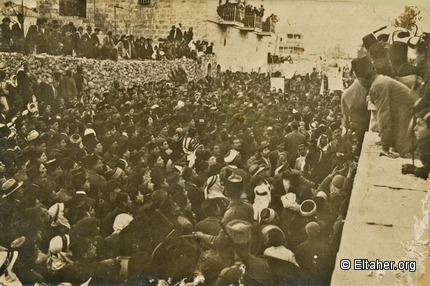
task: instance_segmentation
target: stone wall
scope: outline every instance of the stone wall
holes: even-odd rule
[[[430,202],[429,181],[410,175],[402,175],[401,170],[403,164],[412,164],[412,159],[400,158],[394,159],[384,156],[380,156],[381,147],[376,144],[380,141],[378,133],[367,132],[363,144],[353,188],[349,204],[348,213],[344,223],[341,241],[331,282],[332,286],[345,285],[399,285],[403,286],[412,285],[427,285],[422,280],[425,273],[429,271],[425,264],[429,256],[430,233],[429,228]],[[354,260],[361,259],[370,261],[395,261],[395,269],[354,269]],[[401,269],[398,261],[412,261],[416,264],[414,269]],[[421,163],[415,160],[415,164],[419,167]]]
[[[273,54],[275,50],[275,36],[259,36],[254,32],[250,32],[242,31],[235,27],[226,27],[212,22],[208,22],[207,29],[208,34],[207,38],[209,42],[214,42],[214,52],[217,56],[219,66],[220,64],[222,70],[227,70],[249,72],[255,71],[256,72],[267,72],[268,68],[267,59],[267,55],[269,52]]]
[[[167,37],[172,25],[177,25],[181,23],[184,29],[188,30],[189,27],[193,27],[195,36],[202,39],[207,36],[206,25],[206,20],[213,19],[216,13],[217,1],[211,0],[152,0],[151,6],[139,5],[137,0],[126,0],[122,1],[110,0],[103,0],[96,4],[97,10],[108,18],[111,24],[114,24],[114,6],[117,4],[125,9],[116,9],[117,28],[117,32],[125,34],[130,33],[137,35],[141,35],[155,39]],[[87,1],[88,8],[93,4]]]
[[[50,74],[55,70],[62,70],[68,69],[76,70],[77,65],[83,66],[86,73],[89,88],[101,92],[110,87],[113,80],[118,79],[121,85],[126,86],[138,86],[150,81],[157,82],[163,80],[169,80],[168,76],[172,68],[180,66],[184,67],[188,74],[188,80],[197,80],[205,77],[208,73],[208,66],[216,67],[217,63],[215,56],[203,56],[199,62],[185,58],[172,61],[128,61],[124,60],[116,62],[108,60],[99,60],[80,58],[67,57],[45,56],[40,55],[25,57],[19,54],[0,53],[0,69],[4,69],[9,74],[15,74],[23,61],[27,60],[30,66],[30,71],[40,78],[46,74]],[[217,72],[215,68],[211,68],[211,73]]]
[[[113,25],[115,3],[119,5],[125,9],[117,9],[117,32],[153,38],[156,44],[159,38],[166,38],[172,26],[181,23],[184,31],[193,26],[194,40],[206,40],[214,43],[213,51],[217,56],[217,60],[222,70],[243,71],[247,72],[256,71],[267,72],[267,53],[275,53],[276,41],[276,36],[258,36],[256,32],[250,31],[241,31],[238,27],[221,25],[217,22],[216,9],[218,5],[218,0],[153,0],[150,6],[139,5],[137,0],[126,0],[122,1],[110,0],[104,0],[97,4],[97,8]]]

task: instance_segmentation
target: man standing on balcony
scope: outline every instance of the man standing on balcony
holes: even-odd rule
[[[222,4],[222,0],[220,0],[219,3],[218,7],[217,8],[217,13],[220,18],[223,18],[224,5]]]
[[[261,18],[263,18],[265,10],[262,4],[258,11],[259,14],[257,15]]]

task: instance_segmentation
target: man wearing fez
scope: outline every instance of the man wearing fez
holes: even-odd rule
[[[404,156],[413,148],[412,139],[412,129],[409,128],[413,115],[413,106],[415,101],[408,87],[401,83],[389,77],[382,75],[378,75],[368,57],[357,58],[352,61],[352,69],[360,83],[369,90],[369,96],[370,100],[376,107],[377,120],[380,132],[382,148],[382,154],[391,157]],[[393,148],[395,152],[391,151],[390,148]]]

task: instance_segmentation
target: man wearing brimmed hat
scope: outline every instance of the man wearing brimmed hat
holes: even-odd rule
[[[8,198],[18,190],[19,190],[23,183],[24,182],[18,182],[14,179],[10,179],[6,181],[5,181],[2,186],[1,188],[2,196],[0,197],[4,198]],[[17,195],[15,193],[14,198],[20,198],[22,195],[22,191],[21,193]]]
[[[22,284],[17,275],[13,272],[13,268],[18,257],[18,251],[0,251],[0,284],[3,285],[17,286],[21,286]]]
[[[393,79],[383,75],[378,75],[373,67],[369,57],[356,58],[352,62],[352,69],[356,75],[361,84],[369,90],[369,97],[371,101],[376,107],[377,120],[380,132],[382,148],[382,153],[387,156],[392,157],[398,156],[396,153],[400,154],[400,156],[404,156],[411,151],[413,147],[412,140],[412,131],[409,127],[413,116],[413,107],[415,100],[408,87]],[[394,149],[393,152],[389,149]]]

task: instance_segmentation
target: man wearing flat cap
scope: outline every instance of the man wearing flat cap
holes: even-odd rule
[[[396,157],[398,152],[403,157],[413,149],[412,139],[413,133],[409,127],[411,123],[413,115],[413,107],[415,99],[411,94],[409,88],[403,84],[389,77],[382,75],[378,75],[376,71],[373,67],[370,58],[366,57],[357,58],[352,61],[352,69],[356,75],[360,83],[369,90],[369,96],[371,101],[376,107],[377,120],[380,132],[383,154],[390,157]],[[394,152],[391,152],[391,147]]]

